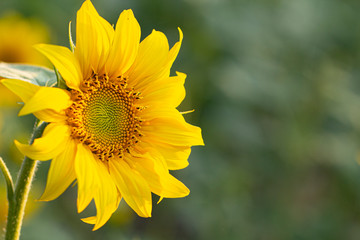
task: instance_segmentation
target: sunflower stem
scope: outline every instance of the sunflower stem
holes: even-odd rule
[[[11,200],[9,200],[8,216],[5,237],[6,240],[17,240],[19,239],[22,222],[29,193],[33,177],[34,177],[36,169],[37,161],[29,158],[25,156],[24,161],[23,161],[16,181],[14,193]],[[42,122],[38,127],[36,122],[35,124],[34,131],[30,141],[31,145],[35,139],[41,137],[42,134],[47,124],[48,123]]]

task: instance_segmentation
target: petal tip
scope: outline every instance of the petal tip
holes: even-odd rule
[[[32,46],[33,48],[40,52],[42,52],[42,50],[45,46],[46,47],[47,44],[36,44]]]
[[[40,198],[35,201],[42,202],[47,202],[53,200],[51,199],[46,196],[44,196],[44,193]]]
[[[178,27],[179,35],[179,42],[182,42],[183,38],[183,33],[180,27]]]
[[[28,147],[30,147],[29,145],[23,144],[16,140],[14,140],[15,145],[20,152],[24,155],[27,156],[27,151]]]
[[[160,196],[160,197],[157,203],[158,204],[162,201],[164,197]]]
[[[176,75],[179,77],[186,79],[187,75],[187,74],[177,71],[176,70]]]
[[[96,223],[93,228],[92,231],[95,231],[102,227],[106,222],[102,223]]]
[[[125,12],[127,14],[134,16],[132,9],[127,9],[122,12]]]
[[[31,112],[28,112],[28,110],[25,106],[19,111],[18,115],[19,117],[22,116],[29,114]]]

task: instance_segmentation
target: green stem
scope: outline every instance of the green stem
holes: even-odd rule
[[[13,183],[11,175],[5,163],[1,157],[0,158],[0,168],[2,172],[4,175],[6,181],[7,187],[7,197],[9,202],[12,201],[13,197],[14,191]]]
[[[13,197],[12,201],[9,201],[8,217],[7,222],[5,240],[17,240],[19,239],[22,222],[24,214],[25,208],[29,193],[31,185],[36,169],[37,161],[29,158],[25,157],[22,163],[20,171],[18,175],[16,183]],[[47,124],[44,122],[37,127],[36,126],[30,141],[31,145],[35,139],[41,137],[42,134]]]

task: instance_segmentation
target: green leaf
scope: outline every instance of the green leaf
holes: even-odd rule
[[[0,78],[15,79],[22,80],[40,86],[47,86],[52,87],[56,85],[57,79],[56,75],[54,71],[44,67],[37,66],[25,64],[10,63],[0,62]]]

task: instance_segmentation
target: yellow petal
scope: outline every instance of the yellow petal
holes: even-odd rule
[[[124,10],[121,14],[117,22],[115,32],[113,43],[109,56],[107,63],[108,71],[110,77],[116,77],[122,75],[130,68],[134,61],[136,57],[138,51],[140,39],[140,33],[141,35],[140,27],[138,23],[133,14],[132,10]]]
[[[148,142],[140,141],[136,146],[132,154],[139,158],[143,158],[144,154],[153,153],[155,148],[165,161],[166,168],[170,170],[176,170],[185,168],[189,165],[188,158],[191,152],[191,147],[187,146],[185,147],[175,146],[168,144],[164,144],[157,142]]]
[[[176,58],[179,53],[183,38],[183,34],[180,28],[178,28],[179,34],[179,41],[176,43],[174,45],[170,50],[168,56],[165,66],[163,70],[157,77],[159,79],[169,76],[169,73],[170,69],[175,61]]]
[[[77,146],[77,153],[75,159],[75,170],[78,182],[78,212],[82,212],[89,204],[92,198],[94,198],[97,211],[97,216],[83,219],[86,223],[95,224],[93,231],[96,230],[105,224],[112,214],[117,208],[121,198],[120,197],[116,186],[106,167],[105,163],[95,158],[94,154],[90,151],[88,147],[80,143]]]
[[[99,187],[99,181],[97,171],[97,161],[94,157],[93,153],[89,149],[89,148],[81,143],[77,144],[77,151],[75,159],[75,171],[77,179],[78,187],[78,196],[77,207],[79,213],[83,211],[88,205],[94,196],[97,192]]]
[[[175,146],[168,144],[164,144],[157,142],[151,142],[149,143],[142,141],[137,144],[132,153],[137,157],[142,158],[145,153],[154,152],[154,148],[160,154],[165,161],[166,168],[170,170],[177,170],[185,168],[189,165],[188,158],[191,152],[191,147],[188,146],[184,147]]]
[[[183,36],[182,32],[180,28],[178,28],[180,37],[179,41],[176,43],[174,45],[170,50],[168,53],[166,60],[164,64],[161,68],[161,70],[156,73],[137,82],[135,88],[141,91],[149,87],[156,86],[163,83],[165,81],[166,81],[170,74],[170,70],[177,56],[180,49],[183,37]]]
[[[21,100],[25,103],[31,99],[32,97],[41,87],[21,80],[13,79],[5,79],[1,80],[1,83],[14,93],[21,98]]]
[[[66,114],[65,116],[65,111],[61,111],[61,113],[55,111],[51,109],[46,109],[44,110],[43,110],[36,112],[33,113],[37,118],[45,122],[65,122],[67,118]]]
[[[201,134],[201,128],[194,126],[182,121],[179,121],[173,118],[158,118],[150,121],[149,125],[145,125],[141,128],[144,134],[143,140],[147,142],[159,142],[165,144],[167,144],[186,147],[184,146],[204,145],[204,143]]]
[[[62,152],[52,160],[48,174],[46,186],[45,190],[43,194],[40,199],[42,201],[48,201],[52,200],[56,198],[64,192],[67,188],[76,178],[74,168],[74,162],[76,151],[76,145],[75,141],[69,138],[66,144],[64,151]]]
[[[185,160],[168,159],[167,159],[166,160],[169,170],[177,170],[186,168],[189,164],[188,160],[187,159]],[[185,155],[188,153],[190,154],[190,149],[186,152],[182,154]]]
[[[65,90],[57,88],[47,87],[41,87],[33,96],[30,100],[26,102],[24,106],[19,113],[19,116],[25,115],[33,112],[37,112],[41,110],[47,109],[51,109],[57,112],[60,112],[64,110],[69,107],[72,103],[69,92]]]
[[[158,156],[157,157],[146,154],[143,158],[136,161],[135,165],[135,169],[139,171],[139,172],[147,181],[150,187],[152,192],[162,197],[171,198],[175,198],[184,197],[188,195],[190,191],[185,185],[171,175],[167,169],[164,163],[162,158]]]
[[[174,147],[170,145],[166,144],[162,144],[158,143],[159,144],[154,145],[154,146],[164,158],[166,162],[168,169],[173,170],[183,169],[189,165],[188,160],[187,160],[191,152],[191,148],[189,147],[180,148],[178,147]]]
[[[179,149],[196,145],[204,145],[201,133],[201,129],[186,122],[183,116],[179,111],[172,107],[156,106],[152,107],[152,106],[144,110],[143,110],[140,116],[145,121],[142,127],[142,131],[145,135],[141,140],[150,144],[163,144],[167,146],[170,145],[174,146]]]
[[[96,224],[96,220],[97,220],[96,216],[90,216],[92,217],[82,218],[81,220],[86,223],[91,224]]]
[[[112,26],[104,19],[100,17],[90,0],[84,2],[77,14],[76,31],[76,43],[75,54],[79,60],[80,64],[83,74],[83,78],[86,79],[90,76],[93,70],[97,73],[101,74],[103,68],[106,60],[108,56],[110,46],[114,33]]]
[[[139,216],[144,217],[150,217],[152,208],[151,192],[149,188],[148,184],[144,178],[140,174],[136,172],[122,159],[117,160],[109,161],[110,174],[114,180],[122,196],[127,203]]]
[[[79,90],[79,86],[83,78],[78,61],[75,57],[73,53],[67,48],[60,46],[51,45],[45,44],[38,44],[34,47],[43,54],[49,59],[59,72],[67,84],[67,86],[73,89]]]
[[[169,70],[172,66],[174,62],[177,57],[180,50],[183,39],[183,34],[180,28],[178,28],[179,34],[179,41],[176,43],[174,45],[170,50],[168,55],[167,62],[165,66],[164,72],[166,72],[166,69],[169,68]],[[162,78],[161,74],[160,77],[161,78]]]
[[[140,99],[139,104],[154,105],[152,104],[161,105],[165,105],[175,107],[179,106],[181,102],[182,102],[186,95],[184,86],[186,74],[177,72],[177,76],[165,78],[164,81],[157,81],[157,84],[152,84],[145,89],[142,90],[142,95],[145,98]]]
[[[96,216],[90,216],[92,217],[82,218],[81,220],[86,223],[88,224],[92,224],[95,225],[97,223],[98,217]],[[118,200],[116,204],[116,206],[118,206],[120,202],[121,198],[122,197],[118,196]],[[94,227],[93,231],[94,231],[101,227],[102,225],[100,226],[94,226]]]
[[[27,103],[42,87],[35,85],[31,83],[20,80],[14,79],[4,79],[0,81],[9,89],[21,98],[24,103]],[[45,110],[38,111],[33,113],[37,118],[43,121],[48,122],[58,122],[65,121],[66,117],[63,111],[59,112],[57,112],[52,109],[43,109]]]
[[[145,78],[150,76],[159,71],[164,64],[166,60],[168,55],[169,49],[168,41],[165,35],[161,32],[153,30],[153,32],[141,42],[139,47],[138,54],[135,61],[133,65],[129,71],[129,78],[133,83],[140,81]]]
[[[98,165],[99,185],[98,192],[94,195],[94,199],[97,211],[96,222],[93,231],[98,229],[105,224],[117,208],[120,201],[120,197],[119,197],[117,188],[114,182],[109,173],[107,168],[103,162],[97,161]]]
[[[58,123],[50,123],[45,129],[42,137],[35,139],[32,145],[22,144],[15,140],[15,144],[21,153],[35,160],[47,160],[52,159],[57,156],[62,152],[63,152],[66,146],[66,142],[70,135],[70,130],[68,126],[64,124]]]
[[[163,104],[156,104],[152,103],[150,106],[148,105],[144,105],[148,107],[142,110],[139,114],[140,117],[144,120],[149,121],[153,119],[162,118],[172,118],[176,120],[181,122],[186,123],[184,118],[182,114],[175,108],[172,106],[167,106]]]

